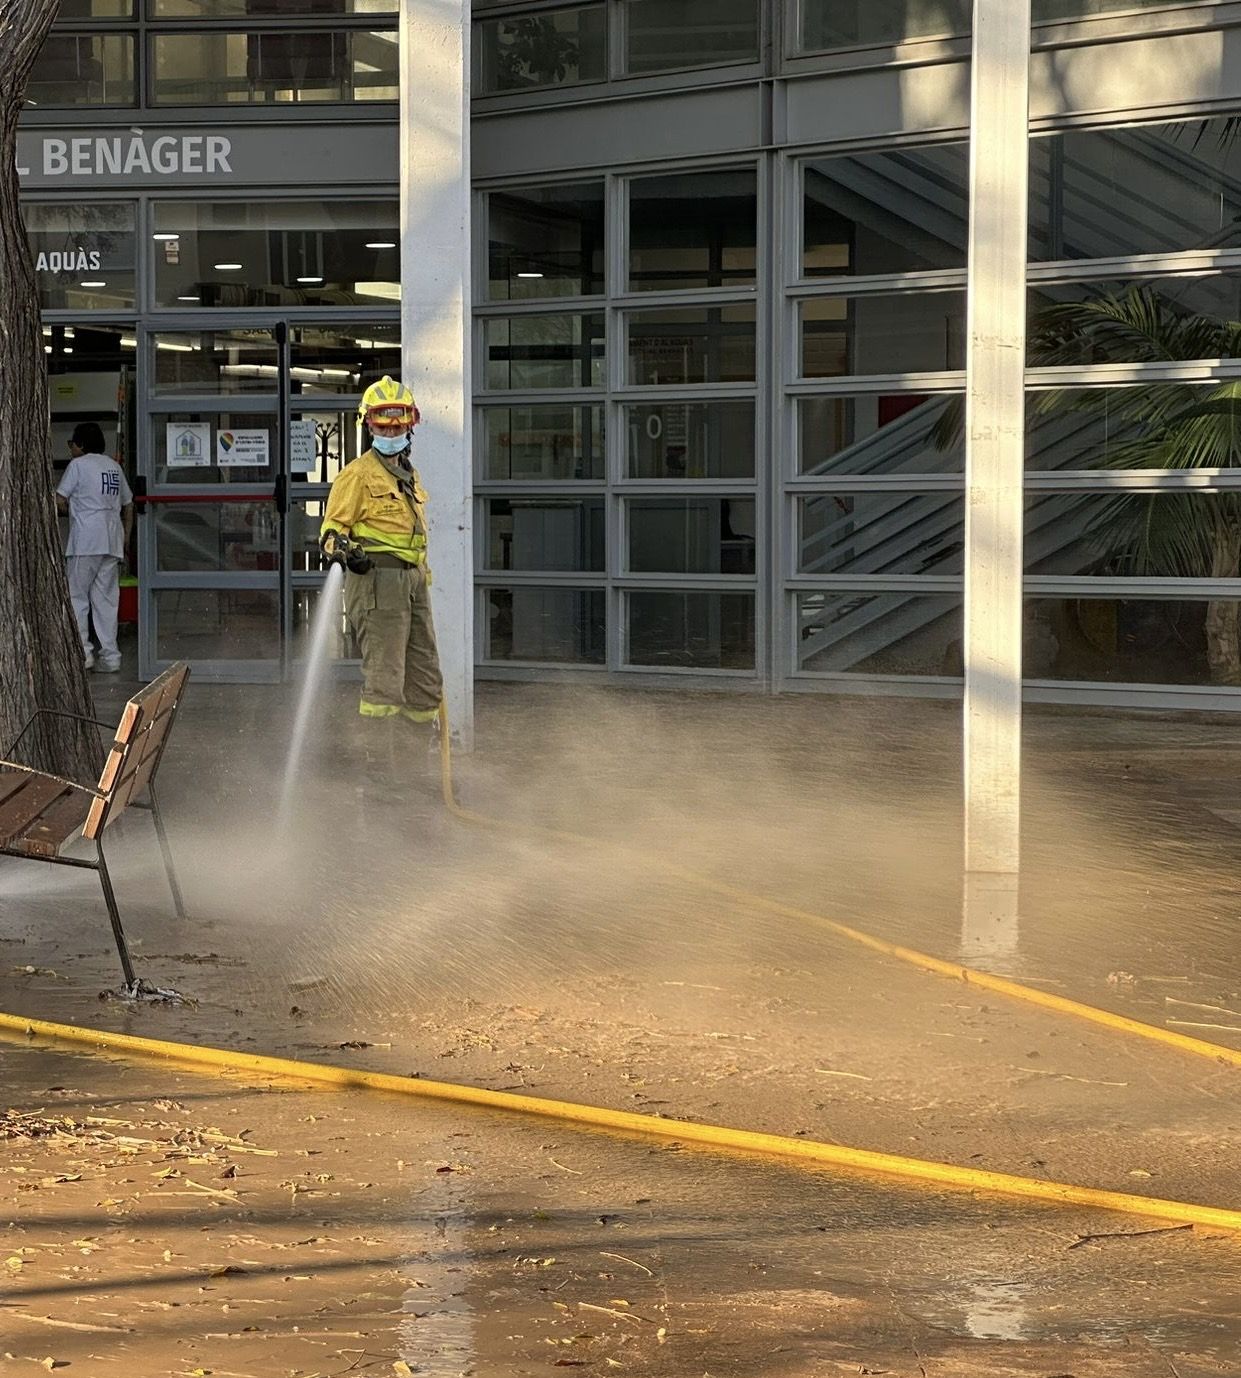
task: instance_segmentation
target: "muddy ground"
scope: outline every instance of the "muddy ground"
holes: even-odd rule
[[[146,818],[125,819],[111,843],[117,884],[140,973],[194,1003],[134,1007],[98,996],[117,982],[104,911],[88,875],[12,862],[0,874],[0,1009],[48,1018],[777,1132],[1148,1195],[1241,1206],[1237,1069],[1060,1018],[867,953],[813,923],[705,893],[658,867],[663,860],[950,958],[968,957],[1041,987],[1231,1046],[1241,1046],[1236,729],[1228,720],[1032,713],[1027,725],[1026,861],[1018,917],[981,948],[960,906],[957,712],[952,705],[591,693],[551,687],[483,687],[478,753],[458,769],[462,798],[507,826],[481,830],[445,815],[432,768],[409,735],[362,734],[343,686],[323,704],[290,820],[277,811],[292,708],[285,690],[194,685],[162,771],[162,795],[191,917],[175,920]],[[1147,1219],[940,1191],[412,1101],[226,1078],[8,1039],[0,1048],[0,1375],[53,1367],[90,1375],[536,1374],[567,1366],[601,1374],[1073,1378],[1190,1378],[1241,1372],[1238,1239]],[[580,833],[580,844],[546,838],[536,825]],[[100,709],[115,713],[126,687],[109,685]]]

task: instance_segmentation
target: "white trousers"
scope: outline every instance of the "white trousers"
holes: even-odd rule
[[[85,656],[92,655],[88,618],[93,621],[101,659],[108,665],[119,664],[120,654],[117,644],[117,631],[120,561],[109,555],[86,555],[67,557],[67,569],[70,595]]]

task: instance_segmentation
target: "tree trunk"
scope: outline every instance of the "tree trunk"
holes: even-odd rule
[[[55,505],[49,450],[49,416],[47,380],[34,271],[19,205],[15,155],[17,126],[29,72],[56,14],[59,0],[0,0],[0,511],[4,516],[4,534],[0,544],[0,757],[37,707],[92,715],[93,710],[82,650],[70,604]],[[44,717],[25,739],[18,754],[25,763],[84,782],[96,779],[102,754],[97,729],[62,719]]]
[[[1218,685],[1241,686],[1241,629],[1238,616],[1238,603],[1234,600],[1212,600],[1207,605],[1205,621],[1206,649],[1211,682]],[[1214,526],[1212,545],[1212,578],[1237,578],[1241,565],[1241,531],[1231,522]]]

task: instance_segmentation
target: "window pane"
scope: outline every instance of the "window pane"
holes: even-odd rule
[[[961,143],[818,159],[804,164],[803,275],[811,278],[894,273],[965,266],[968,225],[968,144]]]
[[[250,503],[198,503],[182,505],[158,505],[153,508],[156,569],[165,572],[275,570],[279,567],[279,519],[273,501],[267,500]]]
[[[136,236],[134,204],[88,202],[44,204],[23,202],[22,211],[34,264],[40,304],[43,309],[71,309],[108,310],[134,306]]]
[[[749,593],[720,593],[701,591],[634,591],[627,593],[628,664],[658,668],[672,667],[753,670],[755,653],[754,596]]]
[[[1114,490],[1110,492],[1028,494],[1026,500],[1025,560],[1027,573],[1113,577],[1198,578],[1241,578],[1237,533],[1241,531],[1241,494],[1234,492],[1141,492]]]
[[[487,480],[531,480],[600,479],[604,478],[604,409],[598,406],[487,407],[483,411],[483,473]]]
[[[331,483],[344,466],[364,451],[368,443],[353,406],[342,410],[329,410],[325,402],[323,409],[305,410],[299,408],[290,419],[290,466],[293,483]]]
[[[396,30],[371,32],[340,30],[330,32],[300,30],[274,33],[164,33],[153,36],[153,101],[160,105],[205,105],[246,103],[389,101],[398,99],[398,46]]]
[[[754,497],[701,497],[673,498],[634,497],[626,501],[629,571],[636,573],[678,573],[751,574],[755,573],[756,522]]]
[[[497,390],[602,387],[604,379],[604,317],[602,313],[579,314],[545,314],[507,318],[489,318],[484,321],[484,341],[487,389]]]
[[[754,405],[751,401],[722,401],[718,402],[678,402],[625,406],[626,438],[626,471],[629,477],[644,479],[695,479],[752,478],[755,473],[755,438]]]
[[[1236,653],[1239,604],[1236,600],[1191,600],[1084,598],[1027,598],[1024,605],[1027,678],[1143,684],[1196,685],[1236,685],[1241,683],[1241,669]]]
[[[606,18],[603,4],[484,20],[474,26],[480,55],[481,96],[603,80],[606,75]]]
[[[275,470],[277,417],[275,413],[243,412],[186,411],[161,413],[152,416],[152,449],[155,459],[155,483],[173,485],[189,484],[272,483]],[[217,463],[218,438],[221,431],[234,433],[240,430],[260,431],[268,436],[268,462],[243,465]]]
[[[912,292],[836,298],[801,302],[802,373],[805,378],[954,370],[964,368],[965,338],[965,292],[953,290],[940,292]]]
[[[1037,260],[1075,259],[1205,248],[1236,247],[1241,241],[1241,143],[1236,138],[1233,117],[1101,130],[1084,130],[1030,139],[1030,256]]]
[[[901,592],[877,593],[810,593],[797,595],[798,665],[804,671],[910,676],[958,676],[962,675],[962,599],[956,595],[914,595]]]
[[[960,493],[883,493],[818,494],[797,499],[799,523],[798,572],[808,574],[836,575],[841,574],[960,574],[963,568],[964,500]]]
[[[358,324],[293,326],[289,327],[291,390],[294,396],[306,397],[361,393],[372,382],[385,375],[399,378],[401,367],[400,327],[396,322],[388,324]]]
[[[627,36],[626,71],[636,74],[664,70],[758,60],[758,0],[628,0],[625,17]]]
[[[753,169],[633,179],[630,183],[629,290],[665,290],[683,288],[751,284],[755,281],[757,178]]]
[[[1121,470],[1200,467],[1230,467],[1241,464],[1241,386],[1236,383],[1197,384],[1157,383],[1128,387],[1028,391],[1026,415],[1026,463],[1029,470]]]
[[[804,49],[817,50],[859,45],[890,44],[917,37],[969,34],[971,25],[971,0],[801,0],[801,45]]]
[[[307,660],[311,654],[314,625],[320,601],[324,594],[322,587],[295,587],[291,590],[292,604],[292,632],[291,659],[295,662]],[[360,660],[361,654],[345,612],[343,595],[338,592],[339,609],[328,638],[326,653],[329,661]],[[314,528],[316,549],[318,527]]]
[[[58,481],[70,461],[69,444],[75,425],[87,415],[103,428],[106,452],[117,457],[128,475],[133,478],[136,453],[134,422],[136,343],[132,327],[92,323],[86,324],[44,323],[41,328],[48,383],[52,468]],[[61,519],[67,538],[68,518]]]
[[[275,394],[278,388],[278,350],[275,338],[271,330],[231,330],[194,332],[161,332],[155,336],[154,393],[166,395],[204,395],[250,393]]]
[[[262,589],[230,590],[196,589],[158,589],[154,594],[156,630],[156,658],[162,661],[189,660],[276,660],[281,652],[279,591]]]
[[[1122,13],[1150,7],[1167,8],[1168,0],[1032,0],[1032,18],[1035,23],[1073,19],[1111,13]]]
[[[600,294],[604,287],[604,190],[601,182],[492,191],[488,196],[489,252],[489,297],[493,300],[521,300],[560,296]]]
[[[81,19],[116,18],[127,18],[132,16],[134,8],[133,0],[59,0],[58,21]]]
[[[241,17],[296,18],[311,16],[390,14],[398,11],[398,0],[147,0],[148,14],[155,18],[224,18]]]
[[[894,392],[893,394],[849,397],[800,398],[797,403],[799,472],[809,475],[836,473],[956,473],[964,469],[963,397]]]
[[[519,588],[486,590],[485,660],[572,664],[604,664],[606,660],[605,618],[605,593],[603,589]]]
[[[1077,365],[1234,357],[1240,333],[1235,323],[1241,319],[1241,272],[1161,277],[1140,282],[1082,282],[1039,285],[1030,292],[1028,314],[1028,361],[1037,365]]]
[[[755,306],[741,304],[700,308],[664,308],[630,313],[628,320],[628,380],[631,385],[721,382],[752,382],[755,377]]]
[[[134,50],[135,40],[132,34],[64,34],[54,31],[46,40],[37,57],[26,90],[26,105],[37,108],[77,106],[133,106],[136,101]]]
[[[527,498],[493,499],[486,501],[486,569],[491,570],[537,571],[603,571],[605,567],[604,501],[601,497],[581,500],[539,496]]]
[[[158,304],[171,306],[237,307],[397,305],[400,291],[397,202],[359,200],[305,202],[155,202],[155,291]]]

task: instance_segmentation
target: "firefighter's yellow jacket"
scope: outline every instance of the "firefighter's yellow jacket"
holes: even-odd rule
[[[425,515],[426,492],[422,488],[417,470],[411,470],[413,500],[403,495],[396,479],[384,466],[373,450],[369,450],[343,468],[332,484],[321,529],[321,536],[329,531],[342,531],[370,552],[394,555],[410,564],[423,564],[426,558],[427,530]]]

